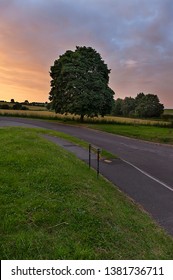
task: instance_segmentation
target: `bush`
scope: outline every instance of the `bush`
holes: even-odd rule
[[[168,121],[173,121],[173,115],[171,114],[164,114],[161,116],[163,120]]]
[[[23,106],[22,105],[21,110],[29,110],[29,108],[25,106]]]
[[[7,104],[2,104],[1,106],[0,104],[0,109],[10,109],[10,106]]]
[[[21,110],[22,109],[22,105],[20,103],[16,102],[13,106],[12,108],[15,110]]]

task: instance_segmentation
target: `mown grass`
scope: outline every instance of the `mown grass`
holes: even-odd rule
[[[68,141],[84,148],[88,150],[89,152],[89,143],[76,137],[70,135],[65,133],[52,130],[40,129],[39,128],[40,133],[58,137],[61,138],[62,138]],[[101,153],[100,154],[101,158],[108,159],[113,159],[117,158],[117,155],[111,153],[103,149],[101,149]],[[97,153],[97,151],[93,149],[92,151],[93,153]]]
[[[41,137],[39,129],[13,128],[0,128],[1,151],[0,164],[0,242],[1,246],[0,255],[1,259],[173,259],[173,239],[157,226],[147,214],[142,211],[115,187],[101,177],[97,179],[94,169],[89,171],[88,166],[66,151]]]
[[[98,124],[94,124],[92,125],[88,125],[88,127],[106,132],[115,134],[134,138],[149,141],[161,143],[173,144],[173,128],[165,127],[150,126],[136,125],[123,125],[119,124],[119,125],[106,124],[102,124],[96,125]]]
[[[124,125],[119,124],[115,125],[109,124],[83,124],[83,126],[85,126],[89,128],[99,130],[110,133],[138,139],[154,142],[168,144],[173,144],[173,128],[165,127],[150,126],[136,125]],[[55,136],[62,137],[85,148],[88,148],[88,143],[79,139],[66,134],[54,131],[50,131],[49,134]],[[103,149],[102,152],[102,157],[109,159],[118,157],[114,155]]]

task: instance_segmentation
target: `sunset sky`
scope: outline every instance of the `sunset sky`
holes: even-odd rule
[[[115,92],[115,98],[123,98],[128,95],[134,97],[140,92],[157,94],[160,100],[165,106],[165,108],[173,108],[173,0],[0,0],[0,100],[4,100],[8,101],[13,98],[20,102],[25,100],[43,102],[48,101],[50,86],[50,78],[49,73],[50,67],[59,56],[67,50],[74,50],[76,46],[83,46],[92,47],[98,51],[111,70],[110,79],[110,86]]]

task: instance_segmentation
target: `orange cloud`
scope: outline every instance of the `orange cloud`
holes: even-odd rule
[[[138,1],[132,0],[116,0],[116,5],[114,0],[89,0],[85,1],[67,0],[53,0],[49,1],[45,0],[30,0],[26,1],[20,0],[0,0],[0,99],[10,100],[12,98],[21,101],[27,99],[30,101],[44,101],[48,100],[48,94],[50,90],[50,82],[49,71],[50,67],[57,58],[68,49],[74,49],[76,45],[83,46],[83,45],[90,46],[96,49],[111,69],[110,81],[110,85],[116,94],[115,98],[129,96],[133,96],[142,91],[146,93],[150,92],[159,95],[160,99],[166,106],[173,107],[172,86],[172,70],[173,66],[172,53],[172,20],[173,2],[169,0],[165,1],[157,0],[157,6],[155,0],[142,0]]]

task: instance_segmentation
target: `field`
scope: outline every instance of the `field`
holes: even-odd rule
[[[43,119],[51,121],[70,123],[70,124],[86,126],[90,128],[96,129],[104,131],[111,133],[139,139],[143,140],[156,142],[161,143],[173,144],[173,122],[166,121],[160,120],[149,120],[141,119],[127,118],[108,116],[101,118],[85,119],[85,122],[83,124],[79,123],[79,116],[73,116],[69,114],[65,115],[55,114],[54,112],[46,111],[37,111],[31,110],[27,111],[17,110],[4,110],[0,109],[0,116],[11,116],[22,117]]]
[[[164,112],[164,114],[168,114],[173,115],[173,109],[165,109]]]
[[[79,160],[73,155],[68,153],[61,148],[49,142],[41,137],[41,133],[52,133],[49,131],[38,129],[14,128],[0,128],[0,135],[1,148],[0,167],[0,223],[1,235],[0,242],[1,246],[0,255],[1,259],[173,259],[173,239],[154,223],[151,218],[110,183],[101,177],[97,179],[94,170],[89,170],[87,165]],[[59,133],[55,134],[59,136],[65,136]]]
[[[42,107],[38,107],[38,109],[35,108],[35,106],[31,106],[31,109],[27,111],[23,110],[10,110],[0,109],[0,115],[3,116],[18,116],[35,118],[52,119],[60,120],[65,121],[79,121],[81,117],[68,114],[65,115],[57,114],[56,113],[51,111],[47,111],[46,108]],[[170,122],[159,120],[150,120],[144,119],[130,118],[111,116],[105,116],[103,119],[102,117],[96,118],[85,118],[84,121],[90,123],[115,123],[132,124],[137,125],[135,124],[148,125],[168,125],[169,123]]]

